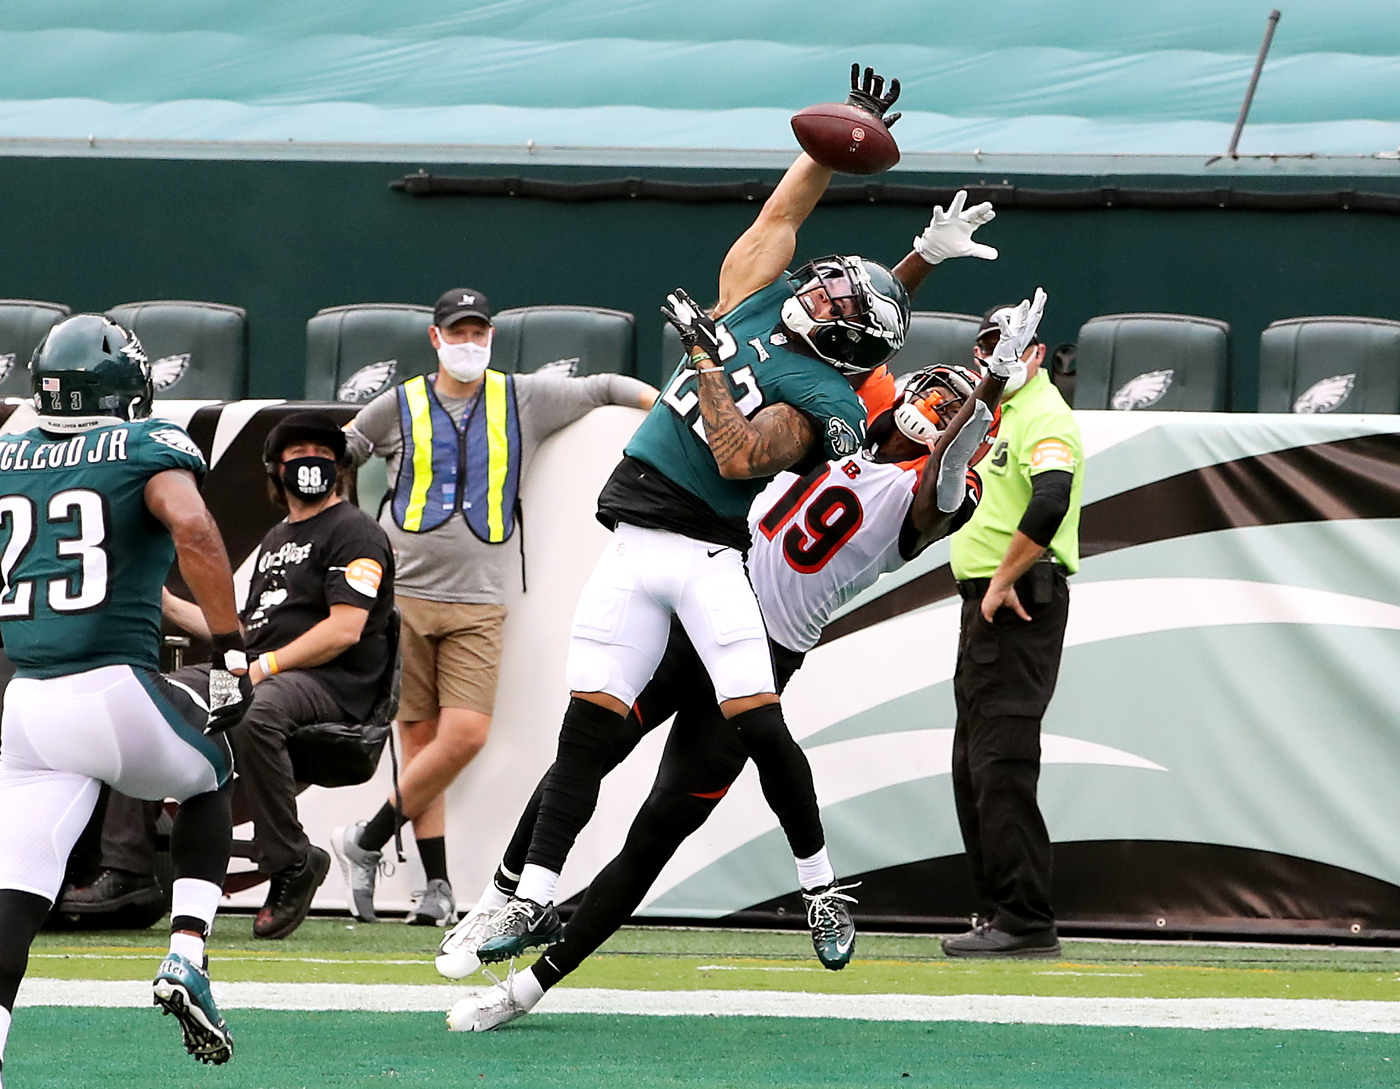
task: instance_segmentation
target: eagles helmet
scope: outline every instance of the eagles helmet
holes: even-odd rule
[[[147,418],[152,412],[153,387],[151,367],[135,334],[100,314],[81,314],[67,318],[51,328],[35,350],[30,363],[33,394],[40,427],[46,431],[71,434],[122,422]]]
[[[905,287],[885,267],[857,256],[835,255],[814,260],[787,277],[794,296],[783,303],[781,318],[786,330],[800,339],[815,355],[848,376],[865,374],[889,360],[904,344],[910,321],[911,304]]]
[[[935,364],[913,372],[906,377],[894,408],[894,421],[900,432],[915,442],[932,442],[948,426],[974,391],[980,380],[975,371],[960,365]]]

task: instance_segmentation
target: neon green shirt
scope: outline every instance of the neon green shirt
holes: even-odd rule
[[[984,486],[981,500],[972,518],[950,538],[950,563],[955,579],[991,578],[1004,556],[1031,500],[1033,475],[1052,470],[1073,472],[1069,509],[1050,543],[1049,552],[1072,574],[1079,569],[1079,533],[1083,456],[1079,429],[1072,412],[1043,370],[1001,406],[1001,420],[989,454],[975,466]]]

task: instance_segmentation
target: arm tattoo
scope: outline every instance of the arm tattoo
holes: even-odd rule
[[[698,386],[700,411],[710,448],[722,475],[734,479],[749,479],[770,476],[797,463],[810,448],[816,437],[810,421],[799,411],[786,404],[773,405],[761,410],[751,421],[745,418],[735,404],[725,375],[721,373],[706,373],[699,376]]]

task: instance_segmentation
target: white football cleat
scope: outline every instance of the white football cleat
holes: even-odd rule
[[[490,1031],[526,1015],[529,1011],[515,996],[512,976],[480,995],[457,1002],[447,1014],[447,1026],[450,1031]]]
[[[446,978],[456,980],[465,978],[478,970],[482,964],[477,954],[479,947],[489,934],[489,922],[494,912],[479,905],[474,908],[443,936],[435,965],[439,973]]]

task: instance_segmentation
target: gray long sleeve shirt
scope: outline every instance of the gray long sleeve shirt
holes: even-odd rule
[[[379,518],[394,550],[396,564],[395,587],[397,595],[441,602],[503,604],[508,577],[518,577],[519,541],[514,537],[500,544],[487,544],[476,537],[459,513],[429,533],[410,533],[399,528],[391,516],[392,497]],[[610,374],[578,378],[539,374],[523,374],[514,376],[522,447],[522,483],[541,441],[584,416],[593,408],[609,404],[636,406],[648,386],[636,378]],[[350,455],[358,466],[373,455],[387,458],[391,493],[398,484],[403,443],[395,386],[368,402],[346,430]],[[439,402],[456,423],[473,399],[439,397]]]

